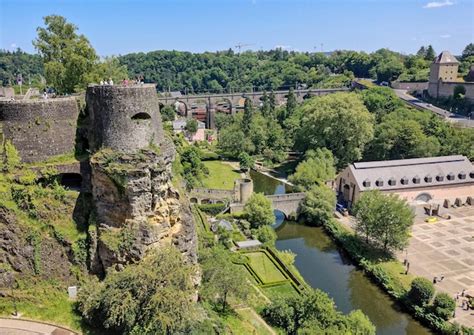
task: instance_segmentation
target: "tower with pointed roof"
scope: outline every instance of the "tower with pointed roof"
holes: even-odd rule
[[[430,67],[430,74],[429,83],[437,83],[440,78],[444,82],[449,82],[456,81],[457,77],[459,63],[455,57],[448,51],[443,51],[436,57]]]

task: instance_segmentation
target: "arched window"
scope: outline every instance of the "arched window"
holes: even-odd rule
[[[392,177],[391,177],[388,182],[389,185],[391,186],[395,186],[396,184],[396,180]]]
[[[451,181],[455,179],[455,175],[453,173],[449,173],[447,176],[447,178],[450,182]]]
[[[458,178],[461,180],[467,179],[466,178],[466,173],[463,171],[462,171],[458,174]]]
[[[432,176],[428,174],[429,175],[425,176],[424,181],[427,183],[431,183],[433,178],[432,177]]]
[[[385,184],[384,183],[382,179],[380,177],[378,180],[377,178],[376,185],[376,186],[381,187]]]
[[[415,184],[419,184],[420,182],[420,178],[417,174],[413,179],[413,183]]]
[[[438,182],[442,182],[444,180],[444,176],[443,174],[439,174],[436,176],[436,179]]]
[[[402,185],[407,185],[409,181],[407,177],[402,177],[400,181]]]
[[[366,179],[363,181],[363,186],[366,187],[370,187],[371,185],[371,184],[370,180]]]

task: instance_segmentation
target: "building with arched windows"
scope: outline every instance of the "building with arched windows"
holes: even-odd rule
[[[453,204],[459,198],[461,203],[465,203],[474,197],[474,166],[465,156],[455,155],[449,156],[383,161],[363,162],[351,164],[339,174],[336,180],[336,189],[339,195],[339,199],[345,202],[349,208],[359,199],[361,194],[368,190],[377,189],[385,193],[395,193],[406,199],[410,203],[430,202],[442,204],[447,200]]]

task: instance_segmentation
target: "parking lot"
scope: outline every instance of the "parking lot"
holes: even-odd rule
[[[461,292],[464,288],[469,294],[474,295],[474,206],[466,206],[458,208],[443,209],[443,214],[448,214],[452,217],[448,219],[438,218],[438,222],[425,223],[426,216],[421,207],[417,209],[417,214],[412,231],[412,235],[408,248],[397,255],[402,262],[407,258],[410,265],[410,273],[430,279],[444,277],[443,281],[438,281],[435,286],[439,289],[448,293],[455,297],[456,293]],[[474,314],[472,310],[467,312],[458,308],[456,312],[456,320],[462,324],[474,326]],[[459,299],[458,306],[462,305]]]

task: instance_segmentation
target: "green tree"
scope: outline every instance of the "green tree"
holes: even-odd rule
[[[298,109],[292,117],[297,119],[295,133],[295,148],[305,151],[309,149],[326,148],[332,152],[336,161],[337,168],[342,168],[349,164],[362,158],[362,153],[366,144],[373,138],[373,126],[374,118],[365,107],[357,94],[353,93],[336,93],[334,94],[312,98]]]
[[[197,132],[198,128],[198,124],[197,120],[193,119],[187,119],[185,127],[185,129],[190,136],[192,136]]]
[[[234,122],[228,126],[223,128],[219,131],[217,148],[220,150],[223,155],[234,158],[237,158],[242,151],[249,152],[254,152],[254,147],[250,139],[245,135],[239,122]]]
[[[403,107],[403,102],[397,97],[392,89],[385,87],[380,87],[376,87],[370,88],[361,92],[362,97],[364,104],[368,110],[376,116],[376,119],[379,123],[383,117],[383,116],[394,111],[398,108]]]
[[[247,135],[249,134],[250,126],[254,113],[254,109],[252,101],[250,98],[246,98],[244,104],[244,113],[242,121],[242,128],[243,132]]]
[[[297,107],[297,103],[296,96],[294,92],[294,89],[291,87],[289,90],[288,97],[287,95],[286,109],[285,107],[286,114],[282,121],[288,117],[291,117]]]
[[[301,206],[301,214],[306,220],[309,225],[315,225],[319,226],[327,222],[332,218],[336,203],[336,196],[334,191],[328,187],[324,185],[316,185],[306,192],[305,198]]]
[[[244,211],[247,217],[247,219],[251,224],[253,228],[256,228],[263,225],[269,225],[273,224],[275,219],[272,207],[272,202],[265,197],[263,193],[253,193],[249,200],[247,202],[244,207]]]
[[[173,247],[153,251],[138,264],[128,266],[121,272],[110,271],[102,283],[92,280],[84,285],[78,293],[78,309],[86,321],[95,327],[102,327],[116,334],[172,334],[186,330],[196,319],[196,307],[192,300],[195,289],[190,277],[194,274],[194,269],[185,263],[180,253]]]
[[[245,152],[243,152],[239,154],[239,161],[240,169],[245,172],[252,168],[254,168],[253,167],[255,163],[253,158],[247,153]]]
[[[261,110],[261,112],[264,117],[268,117],[270,114],[271,113],[270,108],[269,98],[267,93],[268,92],[264,91],[261,99],[262,103]]]
[[[408,297],[415,305],[419,306],[423,306],[429,304],[435,293],[435,290],[432,282],[422,277],[417,277],[412,281],[410,290],[408,293]]]
[[[269,106],[270,116],[274,117],[275,116],[276,104],[277,106],[276,97],[274,92],[273,89],[270,93],[268,100],[269,104]]]
[[[358,310],[354,310],[346,316],[345,321],[347,330],[354,335],[371,335],[369,334],[376,335],[376,327],[372,324],[370,320],[362,311]]]
[[[45,27],[37,27],[38,36],[33,43],[36,48],[43,59],[44,63],[45,75],[47,82],[54,86],[59,93],[72,93],[79,89],[87,87],[87,76],[92,70],[98,58],[94,50],[85,36],[76,34],[77,28],[74,24],[68,23],[64,17],[55,15],[51,15],[44,18]]]
[[[392,249],[401,249],[408,243],[410,227],[413,225],[414,215],[412,211],[405,200],[400,198],[394,194],[385,195],[378,190],[372,190],[364,192],[354,206],[354,211],[356,219],[356,231],[365,236],[367,242],[370,238],[374,241],[380,244],[385,250]]]
[[[466,94],[466,90],[464,86],[465,85],[457,85],[454,87],[453,94],[454,99],[460,99],[464,98],[465,94]]]
[[[436,54],[432,46],[431,45],[427,45],[429,46],[426,49],[425,60],[429,61],[433,61],[436,56]]]
[[[95,63],[93,67],[90,72],[84,74],[84,81],[87,83],[98,83],[102,80],[107,80],[112,79],[114,83],[121,83],[123,80],[128,78],[127,68],[125,65],[121,65],[117,57],[106,57],[105,59],[99,62]]]
[[[294,174],[290,175],[289,181],[295,185],[297,191],[303,191],[311,189],[314,185],[322,185],[327,181],[335,178],[336,170],[334,166],[334,158],[331,152],[325,148],[313,150],[308,150],[306,153],[306,159],[297,166]]]
[[[425,58],[426,56],[426,50],[424,46],[421,46],[419,50],[417,51],[416,55],[420,57]]]
[[[175,119],[176,113],[173,107],[169,105],[166,105],[161,108],[160,107],[160,111],[162,118],[163,121],[174,121]]]
[[[274,229],[270,226],[268,225],[264,225],[252,230],[252,235],[261,242],[265,244],[267,244],[271,246],[274,246],[277,236]]]
[[[474,56],[474,43],[469,43],[464,49],[462,53],[462,60],[464,60],[469,57],[472,56]]]
[[[208,174],[208,170],[201,160],[199,150],[193,146],[189,146],[184,149],[182,153],[180,159],[183,171],[184,181],[185,179],[187,189],[190,190],[197,186],[201,181],[204,175]]]
[[[201,293],[203,297],[217,303],[221,304],[221,311],[224,312],[227,310],[229,298],[245,299],[249,293],[246,279],[238,265],[234,265],[231,260],[227,251],[221,247],[215,247],[212,249],[201,252],[202,276],[202,284]]]
[[[444,320],[448,320],[452,317],[456,307],[456,302],[449,294],[442,292],[443,293],[438,293],[435,298],[433,304],[433,308],[436,315],[444,319]]]

